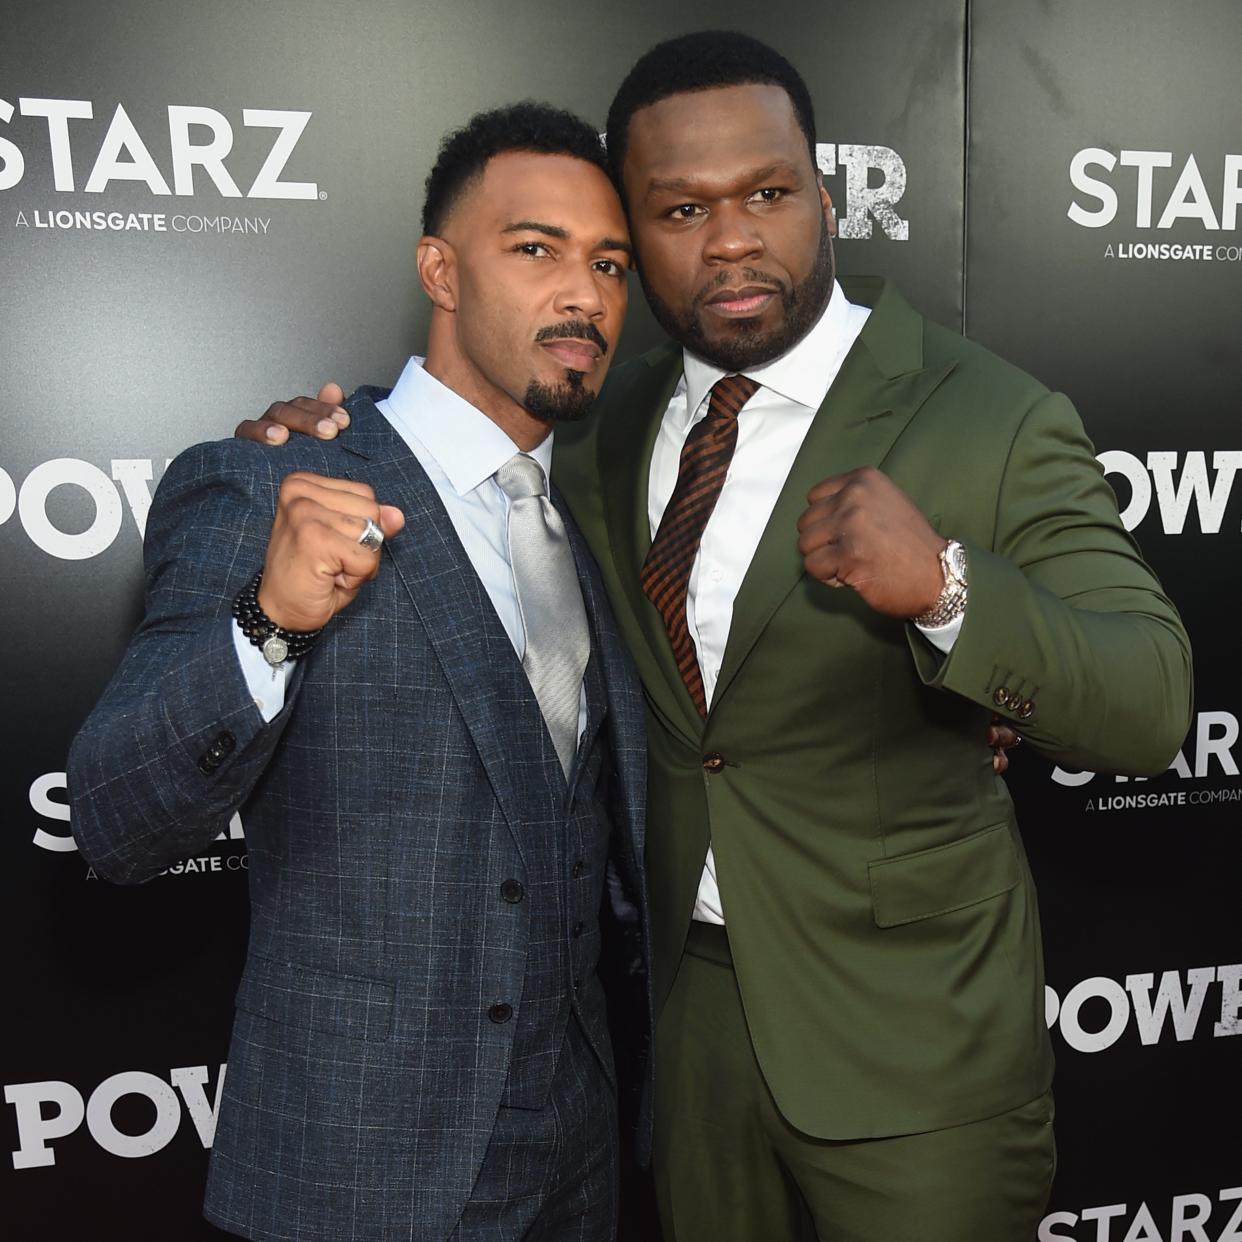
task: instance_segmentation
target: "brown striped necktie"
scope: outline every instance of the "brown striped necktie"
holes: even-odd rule
[[[694,645],[687,624],[686,605],[689,581],[701,539],[716,504],[737,443],[739,411],[761,385],[746,376],[732,375],[721,378],[712,388],[707,415],[689,431],[681,453],[677,481],[641,571],[640,580],[644,592],[662,615],[680,674],[701,717],[707,714],[706,696]]]

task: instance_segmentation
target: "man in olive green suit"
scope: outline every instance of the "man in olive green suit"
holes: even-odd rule
[[[834,281],[832,207],[814,166],[814,117],[805,85],[784,58],[745,36],[707,32],[660,44],[636,64],[609,111],[608,137],[649,303],[675,342],[613,371],[588,421],[557,430],[555,476],[592,548],[645,684],[650,754],[648,869],[656,1014],[655,1175],[666,1242],[1025,1242],[1034,1238],[1053,1174],[1050,1076],[1037,905],[1011,802],[983,739],[996,712],[1048,756],[1075,767],[1136,773],[1162,772],[1183,738],[1190,716],[1190,649],[1176,611],[1137,552],[1070,403],[984,350],[923,319],[881,280]],[[299,428],[328,408],[305,403],[268,414]]]
[[[1084,769],[1159,773],[1175,753],[1189,722],[1189,647],[1177,615],[1119,522],[1116,505],[1070,403],[982,349],[922,319],[884,281],[832,282],[831,207],[814,167],[809,97],[788,63],[751,39],[707,34],[670,41],[643,57],[619,90],[607,128],[649,302],[680,348],[665,347],[614,371],[586,427],[558,431],[559,480],[595,553],[647,690],[650,752],[649,857],[656,1009],[656,1176],[665,1230],[670,1239],[992,1242],[1034,1237],[1052,1174],[1050,1074],[1036,899],[1009,797],[983,741],[992,712],[1012,722],[1046,755]],[[711,483],[693,459],[692,404],[710,378],[730,371],[754,377],[708,527],[673,511]],[[771,501],[761,490],[798,401],[765,408],[767,375],[792,393],[802,379],[790,360],[812,340],[820,367],[831,368],[842,335],[852,340]],[[670,606],[677,573],[678,543],[699,537],[689,582]],[[733,567],[749,513],[763,529],[748,564]],[[941,566],[947,538],[965,567],[964,591]],[[697,669],[676,658],[688,607]],[[731,602],[714,582],[741,576]]]

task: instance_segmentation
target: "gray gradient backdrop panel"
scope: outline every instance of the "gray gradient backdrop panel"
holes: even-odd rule
[[[1236,1205],[1219,1194],[1242,1183],[1241,1145],[1223,1120],[1242,1107],[1239,995],[1230,981],[1242,951],[1236,880],[1242,860],[1238,725],[1242,696],[1236,653],[1242,497],[1234,472],[1241,464],[1242,220],[1226,221],[1225,157],[1242,162],[1235,64],[1242,41],[1242,7],[1221,1],[1173,6],[1154,3],[978,0],[971,5],[966,313],[969,333],[1075,400],[1141,546],[1183,612],[1196,660],[1196,722],[1175,770],[1147,783],[1061,773],[1030,755],[1019,755],[1010,778],[1043,902],[1049,984],[1060,1001],[1076,998],[1056,1022],[1059,1172],[1048,1239],[1175,1237],[1178,1212],[1213,1238],[1223,1235]],[[1182,204],[1201,217],[1161,219],[1191,156],[1203,179]],[[1185,1013],[1181,1026],[1139,1015],[1163,990]],[[1210,248],[1187,257],[1130,257],[1160,245]],[[1137,164],[1150,163],[1150,195],[1142,188]],[[1155,1224],[1145,1231],[1140,1208],[1145,1201]],[[1124,1204],[1112,1217],[1081,1215]]]

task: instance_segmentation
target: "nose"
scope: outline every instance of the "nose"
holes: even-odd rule
[[[722,205],[713,212],[703,236],[703,258],[710,265],[734,264],[759,258],[764,252],[764,245],[755,220],[740,206]]]
[[[606,306],[599,287],[597,275],[591,267],[566,264],[561,274],[561,280],[554,301],[554,307],[559,314],[574,315],[591,320],[602,318],[606,312]]]

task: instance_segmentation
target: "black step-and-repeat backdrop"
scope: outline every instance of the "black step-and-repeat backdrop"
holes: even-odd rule
[[[1169,6],[1153,0],[841,0],[835,3],[632,3],[400,0],[86,4],[10,0],[0,24],[0,374],[6,406],[0,448],[0,731],[5,963],[0,1166],[7,1238],[183,1240],[220,1235],[197,1217],[246,929],[246,825],[238,818],[211,850],[136,890],[97,881],[72,847],[63,776],[67,743],[107,680],[138,614],[141,536],[151,495],[171,455],[320,380],[390,382],[426,327],[413,265],[422,184],[441,134],[479,108],[523,97],[548,98],[602,123],[613,87],[638,54],[658,38],[705,26],[736,26],[774,43],[805,72],[818,108],[821,165],[838,211],[842,270],[888,274],[924,312],[967,331],[1076,400],[1131,527],[1188,619],[1198,665],[1196,722],[1168,774],[1145,782],[1056,769],[1020,750],[1011,775],[1042,894],[1048,957],[1047,1015],[1058,1055],[1060,1173],[1040,1242],[1242,1242],[1242,847],[1241,692],[1231,633],[1241,608],[1242,448],[1242,129],[1234,66],[1242,50],[1242,8],[1228,0]],[[657,339],[636,289],[623,355]],[[654,1228],[637,1213],[628,1231],[647,1242]]]

